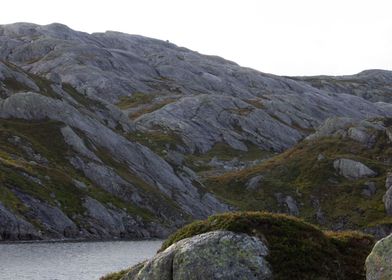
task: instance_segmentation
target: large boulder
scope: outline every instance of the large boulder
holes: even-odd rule
[[[371,253],[366,260],[366,280],[388,280],[392,279],[392,235],[389,236],[384,238],[378,241],[374,247]]]
[[[255,237],[240,233],[235,233],[228,231],[212,231],[179,241],[157,255],[142,266],[139,266],[140,271],[131,270],[131,272],[122,279],[127,280],[137,280],[147,279],[151,280],[210,279],[272,279],[272,273],[269,265],[265,258],[268,253],[268,249],[264,242]]]
[[[333,165],[335,169],[339,172],[339,174],[347,178],[348,179],[358,179],[360,178],[376,176],[378,174],[362,163],[357,161],[341,158],[343,159],[338,159],[334,161]]]

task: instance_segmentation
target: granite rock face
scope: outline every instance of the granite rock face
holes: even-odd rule
[[[0,240],[26,240],[35,239],[40,237],[40,233],[34,228],[34,226],[22,218],[9,211],[1,202],[0,205]]]
[[[268,248],[264,243],[255,237],[251,237],[245,234],[241,234],[225,231],[213,231],[179,241],[162,252],[157,254],[154,258],[137,267],[137,270],[131,270],[129,274],[121,279],[128,280],[147,279],[151,280],[194,279],[266,279],[273,279],[271,269],[265,258],[268,254]]]
[[[392,265],[391,267],[392,259],[392,235],[384,238],[378,241],[374,247],[371,253],[366,260],[366,280],[385,280],[392,279]]]
[[[67,205],[58,205],[52,206],[42,201],[43,197],[35,198],[26,194],[19,185],[9,182],[7,188],[16,194],[17,200],[31,210],[20,214],[28,220],[38,219],[44,229],[43,235],[31,234],[31,238],[97,238],[165,236],[168,232],[167,226],[158,226],[163,221],[174,228],[185,222],[187,217],[201,218],[216,212],[226,211],[230,208],[215,198],[212,194],[200,191],[192,182],[192,178],[185,173],[178,174],[171,165],[146,147],[127,139],[125,134],[132,131],[132,123],[127,120],[130,125],[122,125],[123,119],[116,115],[111,115],[111,120],[102,119],[102,115],[110,115],[113,110],[102,104],[99,113],[93,112],[96,108],[88,108],[71,99],[66,91],[58,89],[49,80],[44,80],[47,88],[45,93],[28,91],[14,92],[0,99],[0,119],[8,121],[18,119],[18,123],[41,122],[45,125],[49,121],[59,123],[61,127],[58,132],[66,149],[60,152],[67,154],[65,158],[75,171],[83,173],[84,179],[126,204],[141,208],[155,216],[155,222],[143,222],[140,216],[130,215],[117,206],[111,205],[113,221],[97,219],[96,215],[106,207],[90,207],[92,204],[79,202],[88,214],[82,218],[77,215],[70,216],[64,211]],[[16,158],[18,162],[37,167],[54,165],[36,151],[40,143],[31,143],[24,137],[12,135],[7,137],[7,142],[15,148],[24,151],[24,156]],[[29,170],[18,174],[30,181],[46,187],[44,180],[38,179],[43,174],[29,174]],[[34,83],[34,76],[26,75],[31,81],[15,81],[14,87],[29,89]],[[12,239],[16,236],[25,239],[22,226],[22,232],[8,233],[9,226],[4,226],[4,237]],[[107,159],[97,154],[103,150],[118,164],[109,164]],[[116,120],[121,133],[112,129],[110,122]],[[9,219],[8,223],[12,223],[12,228],[18,228],[18,219]],[[149,190],[135,186],[135,179],[139,184],[148,185]],[[120,174],[119,165],[128,173],[133,175]],[[85,188],[85,200],[89,202],[88,194],[89,188]],[[25,73],[13,65],[14,72]],[[163,200],[168,202],[157,205],[157,200]],[[43,148],[51,151],[50,145]],[[93,221],[100,221],[97,226]],[[3,64],[5,69],[10,66]],[[80,182],[79,178],[72,178]],[[15,156],[9,153],[10,158]],[[50,176],[46,179],[50,181]]]

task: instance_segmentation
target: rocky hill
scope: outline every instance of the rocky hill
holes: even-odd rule
[[[392,117],[391,97],[392,71],[371,70],[349,77],[281,77],[242,67],[219,57],[203,55],[168,42],[115,32],[89,34],[75,31],[61,24],[41,26],[27,23],[17,23],[0,27],[0,239],[162,237],[190,220],[203,218],[211,214],[240,208],[284,211],[286,206],[293,213],[312,220],[315,212],[321,215],[314,221],[336,228],[371,228],[375,225],[390,223],[384,209],[382,185],[390,165],[382,148],[388,148],[388,121],[373,125],[381,137],[366,143],[347,137],[341,143],[328,137],[302,142],[330,117],[344,117],[356,122],[367,119]],[[316,152],[326,158],[319,162],[326,172],[343,168],[364,151],[367,161],[361,161],[372,173],[362,166],[357,167],[368,175],[359,179],[361,190],[354,189],[354,182],[344,176],[330,174],[305,180],[315,173],[284,173],[288,168],[285,157],[296,150],[307,151],[308,145],[312,151],[323,148],[336,150],[330,152]],[[281,176],[269,191],[257,187],[266,174],[256,171],[269,159],[279,165],[278,171],[268,173]],[[329,199],[312,196],[320,193],[343,195],[328,208],[343,204],[341,211],[330,216],[324,205]],[[231,183],[221,184],[228,178],[243,183],[230,190]],[[307,161],[296,169],[318,168]],[[369,195],[360,196],[366,182]],[[354,150],[336,153],[340,146]],[[363,206],[344,203],[346,198]],[[248,175],[235,178],[238,171]],[[223,176],[225,180],[215,178]]]

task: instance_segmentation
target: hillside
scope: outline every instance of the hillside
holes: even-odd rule
[[[390,195],[387,191],[389,187],[388,178],[390,177],[392,149],[391,127],[392,120],[383,118],[359,121],[347,118],[333,118],[328,120],[318,130],[296,145],[282,153],[252,167],[216,176],[210,176],[206,183],[211,191],[225,199],[229,203],[246,210],[266,210],[274,212],[280,212],[302,217],[309,221],[333,230],[352,229],[362,230],[380,237],[388,235],[392,228],[391,208],[389,204]]]
[[[391,117],[390,90],[392,71],[370,70],[351,77],[280,77],[243,67],[219,57],[203,55],[168,42],[110,31],[90,34],[75,31],[61,24],[41,26],[28,23],[17,23],[0,27],[0,239],[96,238],[126,238],[162,237],[189,221],[206,217],[211,214],[237,209],[265,209],[277,211],[286,210],[275,206],[275,193],[280,193],[280,199],[300,201],[293,191],[293,185],[305,193],[304,206],[297,206],[299,214],[310,220],[313,216],[310,195],[324,188],[329,175],[306,181],[306,175],[295,178],[297,173],[284,173],[289,163],[283,160],[289,154],[303,147],[308,148],[310,142],[301,142],[329,118],[338,116],[359,120]],[[325,167],[334,157],[363,151],[370,167],[378,171],[373,180],[378,191],[370,198],[358,198],[345,189],[346,196],[354,202],[361,202],[360,210],[341,208],[342,214],[326,215],[325,226],[336,228],[369,228],[374,225],[390,223],[383,210],[382,189],[389,163],[383,157],[388,155],[377,145],[367,150],[349,140],[331,144],[324,138],[314,144],[313,150],[332,149],[342,146],[338,154],[325,152]],[[260,194],[264,191],[246,189],[245,185],[250,176],[267,169],[265,160],[281,165],[280,171],[272,170],[269,176],[276,176],[268,195]],[[342,188],[346,182],[339,177],[331,176],[339,181],[333,187]],[[346,215],[337,227],[330,219]],[[328,201],[317,197],[320,204]],[[295,168],[309,168],[304,164]],[[334,209],[338,201],[329,206]],[[344,147],[359,150],[348,151]],[[227,188],[238,182],[234,188]]]

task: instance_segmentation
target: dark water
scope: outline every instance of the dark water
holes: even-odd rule
[[[110,272],[121,270],[153,256],[161,245],[161,241],[116,241],[112,242],[89,242],[67,243],[34,243],[12,244],[0,244],[0,280],[87,280],[98,279],[102,276]]]

